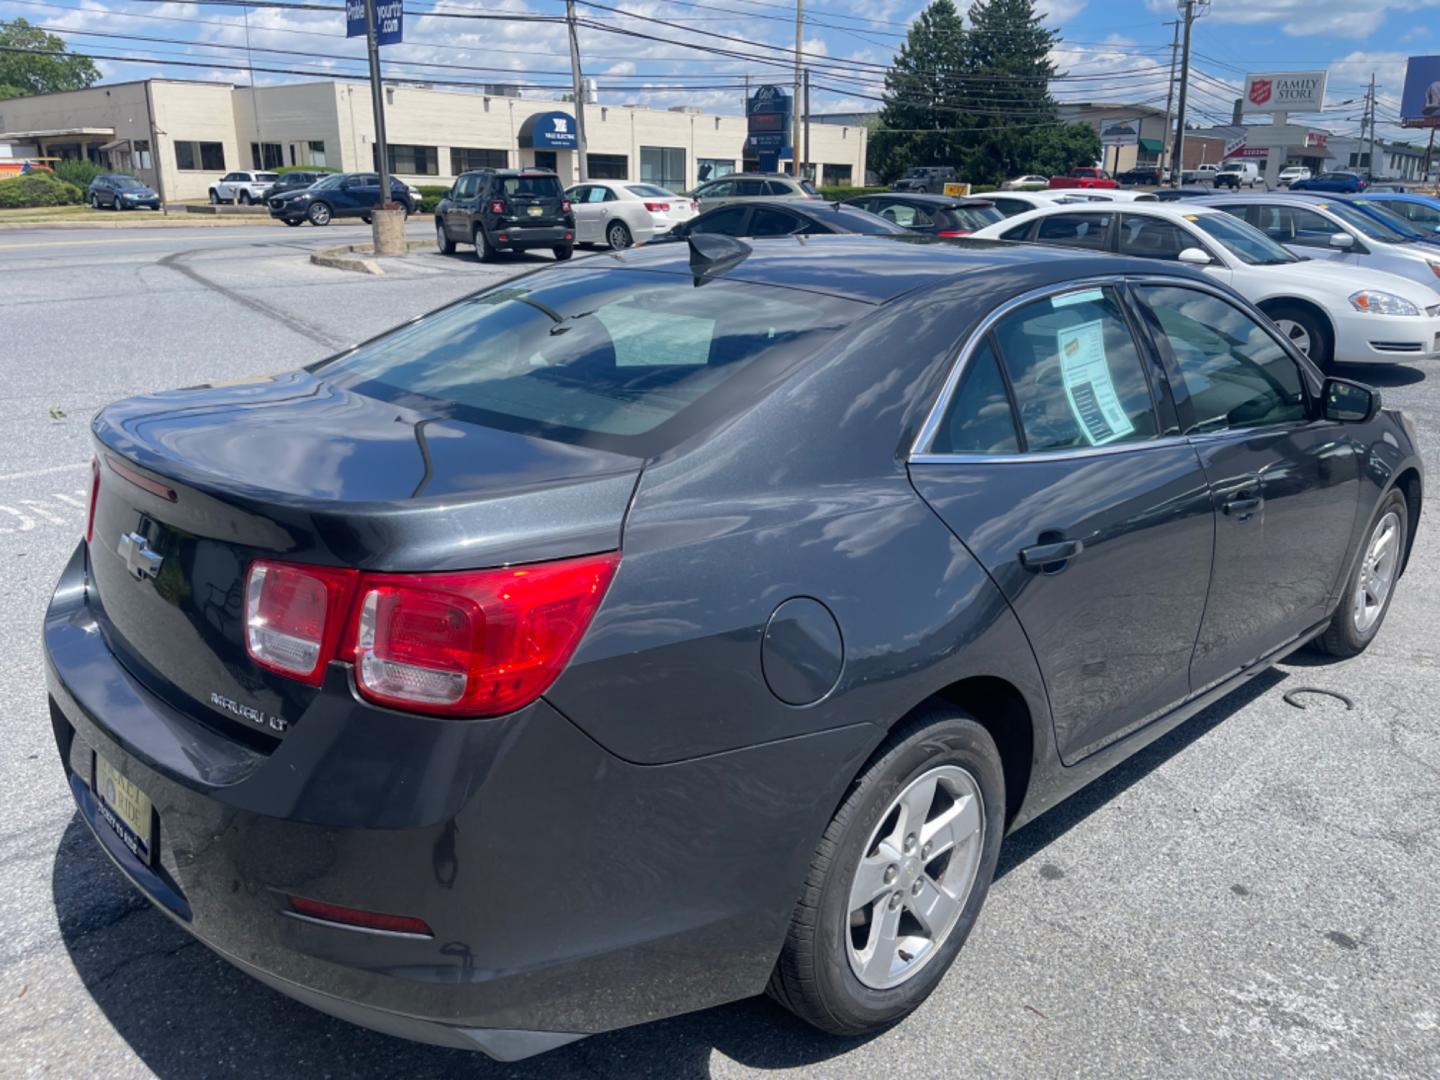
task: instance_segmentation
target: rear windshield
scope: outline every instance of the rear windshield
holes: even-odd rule
[[[634,194],[643,198],[675,198],[674,193],[666,189],[653,185],[638,184],[627,186],[627,190]]]
[[[516,195],[546,197],[560,197],[562,193],[558,177],[547,175],[541,176],[508,176],[502,178],[503,191],[507,195]]]
[[[801,179],[798,183],[800,189],[809,195],[814,196],[818,195],[818,191],[812,182],[807,179]]]
[[[275,173],[258,173],[254,175],[257,182],[273,182],[277,180],[279,174]]]
[[[976,231],[1005,218],[1002,212],[992,204],[985,206],[963,206],[950,208],[945,212],[950,220],[949,228],[960,230]]]
[[[840,226],[852,233],[882,235],[905,235],[909,230],[875,214],[857,207],[841,204],[830,209],[838,216]],[[825,220],[822,215],[819,220]]]
[[[313,369],[325,380],[417,410],[529,434],[644,456],[660,452],[710,419],[745,409],[770,379],[818,349],[870,307],[864,303],[719,278],[696,287],[690,275],[607,268],[590,271],[578,268],[488,290],[449,306]]]

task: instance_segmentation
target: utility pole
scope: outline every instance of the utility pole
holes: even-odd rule
[[[394,200],[391,188],[384,114],[384,99],[377,39],[377,18],[374,0],[365,0],[365,12],[366,34],[376,138],[375,144],[380,185],[378,208],[386,207]],[[378,221],[376,227],[378,252]]]
[[[1164,128],[1166,145],[1161,156],[1162,182],[1163,184],[1163,172],[1168,158],[1173,180],[1175,169],[1173,149],[1169,144],[1169,135],[1173,118],[1172,111],[1177,62],[1180,39],[1180,20],[1175,20],[1170,23],[1174,28],[1169,81],[1167,88],[1166,118]]]
[[[1174,142],[1172,178],[1172,186],[1178,186],[1180,176],[1183,171],[1186,114],[1188,95],[1188,78],[1190,63],[1192,27],[1195,16],[1196,0],[1180,0],[1179,5],[1183,14],[1183,48],[1181,77],[1178,101],[1178,112]]]
[[[1372,71],[1367,98],[1367,109],[1369,132],[1367,159],[1367,180],[1374,182],[1376,109],[1375,86],[1375,76]]]
[[[578,180],[582,183],[588,181],[587,141],[585,136],[584,113],[584,89],[581,71],[577,31],[575,4],[574,0],[566,0],[566,6],[576,123]]]
[[[803,166],[800,175],[805,176],[810,167],[810,73],[807,65],[803,72],[803,107],[804,111],[803,128],[804,135]]]
[[[795,64],[794,73],[794,84],[791,109],[792,117],[792,146],[791,151],[792,172],[798,180],[800,175],[798,159],[801,146],[801,125],[800,114],[802,71],[803,26],[803,0],[796,0]]]

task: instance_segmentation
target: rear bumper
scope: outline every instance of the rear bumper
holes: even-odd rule
[[[525,248],[561,246],[574,243],[574,226],[538,226],[534,227],[503,225],[496,228],[491,235],[492,245],[498,249],[520,250]]]
[[[848,728],[664,766],[637,766],[610,755],[545,702],[496,721],[434,721],[373,708],[351,694],[348,668],[334,664],[322,694],[268,755],[236,743],[151,694],[111,654],[88,603],[83,544],[65,571],[46,617],[44,639],[54,736],[79,810],[115,864],[160,908],[208,947],[286,994],[338,1017],[404,1037],[518,1058],[594,1033],[718,1004],[761,992],[782,941],[803,873],[834,802],[814,778],[852,776],[873,742],[873,728]],[[144,866],[102,821],[89,783],[97,753],[146,793],[154,806],[154,863]],[[433,938],[386,934],[303,920],[288,914],[290,895],[425,920]]]

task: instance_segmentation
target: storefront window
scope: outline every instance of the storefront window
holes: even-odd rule
[[[149,140],[133,140],[132,148],[134,167],[141,169],[152,169],[151,149]]]
[[[462,147],[451,147],[450,174],[457,176],[465,172],[481,169],[502,169],[508,167],[508,155],[506,150]]]
[[[177,141],[174,143],[177,169],[184,171],[226,170],[224,147],[221,142]]]
[[[822,170],[823,186],[849,186],[852,182],[852,165],[840,165],[824,164]]]
[[[556,151],[550,150],[534,150],[535,163],[535,167],[553,171],[557,171],[557,155]]]
[[[326,155],[326,143],[322,140],[310,140],[308,143],[308,152],[309,160],[308,164],[316,166],[323,166],[327,164]]]
[[[439,175],[437,147],[399,144],[389,144],[387,147],[390,172],[414,175]]]
[[[641,146],[640,151],[640,181],[648,183],[652,183],[678,193],[686,188],[685,148]]]
[[[697,158],[697,184],[732,174],[736,171],[734,159],[719,159]]]
[[[588,175],[590,179],[617,180],[629,180],[628,155],[621,155],[588,153],[587,158]]]
[[[256,170],[271,170],[279,168],[285,164],[282,145],[278,143],[263,143],[263,162],[262,158],[262,144],[252,141],[250,145],[252,164],[252,168]]]

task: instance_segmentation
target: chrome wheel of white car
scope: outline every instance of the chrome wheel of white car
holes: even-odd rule
[[[613,250],[621,250],[632,246],[633,240],[629,230],[623,222],[615,221],[608,226],[606,233],[607,245]]]
[[[1355,628],[1361,634],[1367,633],[1375,624],[1383,612],[1393,584],[1399,562],[1401,535],[1401,523],[1397,510],[1388,510],[1377,524],[1363,558],[1352,602],[1352,612]]]
[[[873,833],[853,877],[850,890],[848,954],[852,971],[862,984],[877,990],[891,989],[911,979],[936,954],[958,922],[975,881],[983,846],[985,815],[978,785],[971,773],[956,765],[943,765],[918,776],[896,796]]]
[[[1286,318],[1280,318],[1275,321],[1277,327],[1285,337],[1301,351],[1307,355],[1310,354],[1313,342],[1307,328],[1296,321]]]

